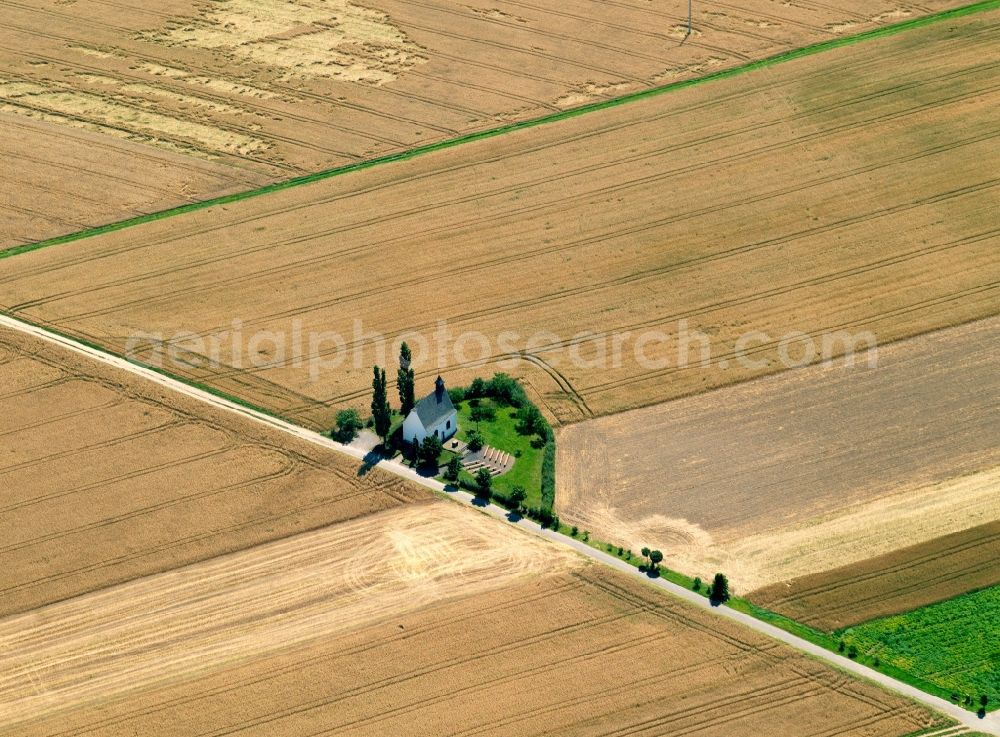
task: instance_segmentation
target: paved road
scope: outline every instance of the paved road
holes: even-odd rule
[[[812,643],[752,617],[725,607],[714,607],[703,597],[685,588],[662,579],[651,579],[616,557],[595,549],[580,541],[549,530],[528,519],[518,519],[512,523],[533,534],[573,548],[582,554],[619,570],[627,575],[640,577],[645,581],[716,615],[736,621],[752,629],[835,666],[877,683],[951,717],[974,730],[1000,737],[1000,712],[995,712],[982,719],[946,700],[933,696],[884,674],[831,652]],[[338,451],[360,460],[366,457],[366,450],[344,445],[320,434],[239,405],[146,368],[131,363],[122,358],[94,349],[44,329],[1,314],[0,325],[32,335],[103,363],[142,377],[168,388],[221,409],[236,413],[311,443]],[[449,491],[438,481],[421,476],[407,466],[394,461],[382,461],[377,465],[382,469],[410,480],[499,519],[508,520],[509,512],[495,505],[481,506],[469,492]]]

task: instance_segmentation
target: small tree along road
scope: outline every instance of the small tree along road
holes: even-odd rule
[[[420,446],[417,454],[420,465],[429,468],[437,469],[439,457],[443,449],[443,445],[440,439],[435,435],[428,435],[423,441]]]
[[[710,594],[710,598],[713,603],[719,604],[724,603],[729,600],[730,596],[729,586],[727,577],[721,573],[717,573],[713,580]]]
[[[488,501],[492,495],[492,475],[488,469],[484,467],[479,469],[476,475],[476,496],[481,499]]]
[[[664,557],[662,552],[658,550],[651,550],[649,554],[652,566],[652,572],[656,572],[658,568]]]
[[[363,423],[359,414],[356,409],[351,408],[338,411],[336,418],[336,426],[333,432],[333,438],[338,441],[346,444],[353,441],[363,426]]]
[[[449,460],[445,476],[450,482],[457,482],[459,478],[461,467],[461,463],[458,456],[453,455]]]

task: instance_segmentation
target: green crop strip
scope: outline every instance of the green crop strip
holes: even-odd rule
[[[970,592],[907,612],[888,616],[844,629],[833,634],[869,657],[877,657],[912,680],[927,681],[953,701],[974,710],[982,706],[984,712],[1000,709],[1000,676],[995,665],[1000,659],[1000,645],[997,641],[994,623],[1000,614],[1000,585]],[[986,704],[979,700],[986,696]]]
[[[188,204],[33,243],[16,246],[0,251],[0,259],[96,236],[216,206],[229,204],[395,162],[401,162],[428,154],[534,127],[561,121],[710,82],[727,79],[789,61],[869,40],[893,35],[942,21],[1000,8],[1000,0],[982,0],[968,5],[839,38],[827,40],[697,78],[675,82],[532,119],[513,123],[370,159],[277,182],[260,188]]]

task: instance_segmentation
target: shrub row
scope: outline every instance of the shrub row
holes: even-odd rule
[[[550,432],[550,436],[547,440],[544,450],[541,472],[541,502],[542,508],[551,514],[555,503],[555,494],[556,488],[555,484],[556,450],[555,443]]]
[[[504,373],[497,373],[488,381],[478,377],[473,380],[469,387],[459,387],[448,390],[453,402],[458,402],[474,398],[492,398],[503,404],[518,408],[523,407],[531,403],[524,389],[515,379]]]

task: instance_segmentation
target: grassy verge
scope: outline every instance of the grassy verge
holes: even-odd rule
[[[578,107],[461,136],[334,168],[279,181],[259,188],[187,204],[33,243],[17,246],[0,251],[0,259],[100,235],[216,206],[226,205],[386,164],[404,161],[435,152],[529,128],[552,123],[710,82],[727,79],[782,63],[870,40],[893,35],[941,21],[1000,8],[1000,0],[982,0],[977,2],[847,36],[827,40],[696,78],[650,88],[611,99],[587,104]]]
[[[958,701],[951,699],[952,693],[945,689],[893,664],[873,653],[864,652],[859,648],[852,657],[851,643],[837,635],[820,631],[775,612],[760,607],[745,599],[735,597],[727,603],[730,607],[783,630],[841,656],[862,664],[927,693],[961,705]],[[970,712],[976,710],[969,707]]]
[[[961,698],[955,698],[957,692],[925,679],[910,670],[899,667],[887,657],[876,652],[867,652],[856,646],[856,652],[850,650],[851,639],[836,633],[826,633],[777,613],[758,606],[748,600],[734,596],[725,604],[731,608],[769,624],[845,658],[862,664],[930,694],[952,702],[974,712],[980,707],[977,700],[973,705],[965,704]],[[570,526],[560,523],[557,532],[586,543],[591,547],[614,556],[640,570],[644,563],[643,558],[630,550],[591,538],[586,530],[578,530],[575,536]],[[657,576],[708,598],[709,579],[700,580],[700,586],[696,586],[694,578],[670,569],[664,565]],[[992,696],[987,711],[1000,707]]]
[[[835,635],[867,657],[876,658],[914,678],[930,682],[944,693],[946,698],[957,697],[965,707],[975,710],[993,711],[1000,707],[1000,643],[996,638],[995,623],[1000,621],[1000,585],[964,594],[907,612],[878,619],[838,631]],[[980,703],[984,696],[987,704]]]
[[[735,597],[726,604],[736,610],[742,612],[848,659],[853,660],[927,693],[963,706],[972,712],[977,710],[952,698],[952,692],[933,683],[908,670],[902,668],[873,652],[866,652],[858,647],[852,658],[851,642],[837,635],[820,631],[777,613],[760,607],[745,599]]]
[[[799,637],[812,643],[836,652],[838,648],[838,644],[835,638],[828,634],[791,619],[782,615],[760,607],[745,599],[739,597],[735,597],[728,602],[730,607]]]
[[[298,424],[293,421],[278,414],[214,387],[195,380],[178,375],[159,367],[116,354],[102,346],[85,338],[70,334],[48,326],[41,326],[18,318],[22,322],[42,328],[48,332],[103,354],[119,358],[137,367],[142,368],[232,403],[261,414],[291,424]]]
[[[636,551],[595,539],[589,536],[589,531],[577,529],[574,535],[574,528],[561,522],[557,521],[557,526],[550,527],[566,536],[585,543],[592,548],[613,556],[643,572],[646,564],[644,558]],[[653,578],[660,578],[700,594],[707,599],[711,581],[698,579],[668,568],[666,565],[661,565]]]

